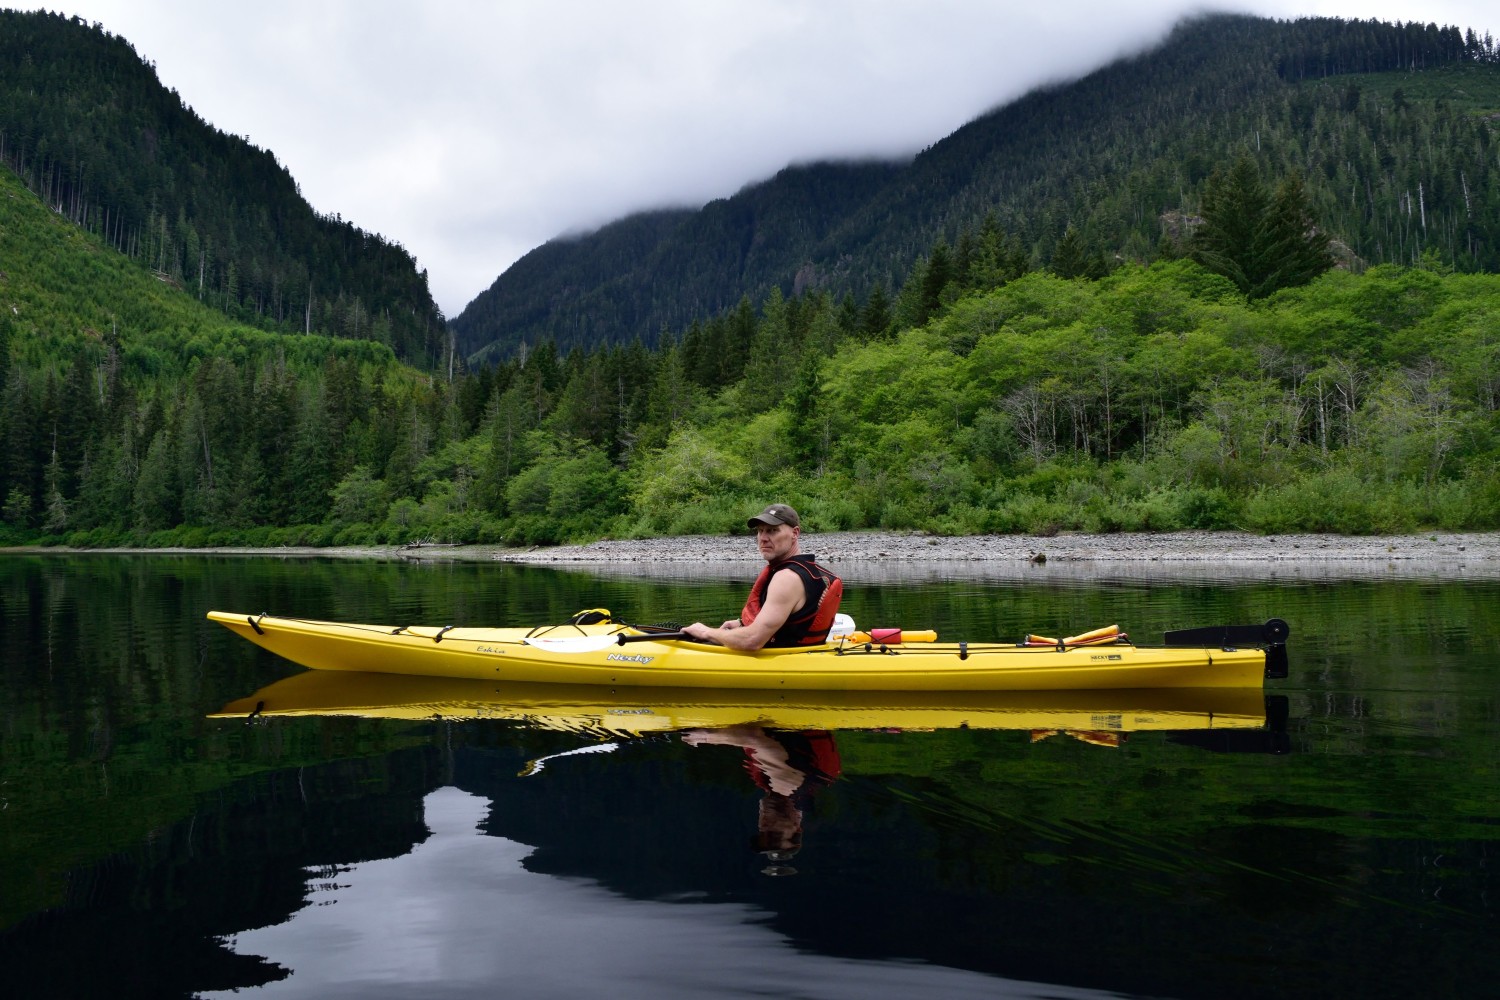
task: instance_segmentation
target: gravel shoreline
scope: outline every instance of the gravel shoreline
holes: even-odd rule
[[[1212,561],[1403,560],[1500,561],[1500,533],[1447,533],[1417,536],[1255,535],[1246,533],[1205,531],[1161,534],[1061,534],[1050,537],[1022,536],[941,537],[918,533],[806,533],[802,550],[817,552],[821,558],[855,561],[878,559],[933,561],[1049,560],[1115,562],[1145,560],[1187,562]],[[514,550],[497,549],[495,559],[534,563],[667,561],[760,561],[751,536],[686,536]]]
[[[1420,535],[1343,536],[1320,534],[1265,536],[1246,533],[1197,531],[1169,533],[1076,534],[945,537],[916,532],[845,532],[804,534],[802,547],[848,578],[871,580],[939,578],[1008,579],[1357,579],[1379,578],[1500,579],[1500,532],[1438,532]],[[741,578],[760,559],[751,536],[687,536],[523,548],[471,545],[430,545],[389,547],[157,549],[154,554],[237,555],[282,558],[396,559],[421,562],[501,562],[547,566],[609,576]],[[29,548],[0,550],[8,553],[142,555],[147,549],[82,550]]]
[[[1206,531],[1157,534],[938,537],[922,533],[854,532],[805,534],[802,549],[839,568],[841,575],[868,578],[956,577],[997,578],[1042,577],[1134,578],[1201,577],[1338,579],[1342,578],[1405,577],[1500,579],[1500,533],[1437,533],[1410,536],[1262,535]],[[660,576],[743,574],[742,565],[760,561],[751,537],[690,536],[499,551],[492,557],[502,561],[584,569],[597,573]]]

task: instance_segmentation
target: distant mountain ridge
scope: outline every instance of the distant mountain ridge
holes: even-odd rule
[[[906,163],[826,163],[794,167],[699,209],[633,214],[586,236],[553,240],[520,259],[451,321],[460,353],[485,360],[507,356],[521,344],[552,340],[561,350],[656,338],[778,288],[787,296],[808,289],[862,298],[878,285],[890,293],[934,243],[955,240],[989,216],[1041,264],[1070,225],[1106,256],[1147,261],[1162,238],[1162,214],[1192,209],[1207,176],[1239,155],[1251,155],[1270,174],[1305,173],[1318,218],[1362,260],[1409,262],[1431,247],[1463,270],[1500,270],[1500,214],[1475,207],[1500,187],[1493,162],[1468,154],[1489,142],[1490,124],[1474,109],[1500,112],[1500,70],[1494,41],[1454,27],[1320,19],[1287,22],[1219,14],[1184,22],[1157,48],[1113,63],[1070,84],[1039,89],[964,126]],[[1419,121],[1397,121],[1409,104],[1401,92],[1361,105],[1360,75],[1402,72],[1414,81],[1459,67],[1473,74]],[[1415,131],[1440,144],[1442,163],[1434,162],[1410,140]],[[1343,75],[1352,81],[1341,89],[1330,82]]]
[[[272,153],[208,125],[158,79],[153,67],[127,41],[77,17],[0,10],[0,156],[52,209],[236,320],[288,332],[308,330],[382,342],[416,364],[435,364],[447,345],[447,326],[412,255],[399,245],[337,217],[319,216],[303,198],[293,178]]]
[[[660,210],[632,215],[583,237],[555,239],[524,256],[451,322],[462,354],[471,354],[488,344],[482,331],[495,327],[521,330],[520,336],[506,339],[507,347],[550,336],[563,346],[616,343],[636,333],[649,344],[661,328],[676,329],[738,300],[737,288],[781,267],[801,246],[827,242],[834,228],[884,187],[901,168],[887,164],[823,164],[785,169],[768,183],[750,186],[731,198],[713,201],[699,210]],[[656,287],[657,276],[673,274],[681,278],[669,291]]]

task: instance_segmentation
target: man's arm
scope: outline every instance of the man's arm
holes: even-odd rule
[[[717,643],[732,649],[751,651],[763,648],[793,613],[804,606],[806,595],[801,579],[793,569],[783,569],[773,575],[769,585],[766,600],[752,623],[735,628],[712,628],[697,621],[682,630],[697,640]]]

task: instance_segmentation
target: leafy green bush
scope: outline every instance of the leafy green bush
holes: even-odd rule
[[[724,535],[746,532],[745,522],[748,516],[760,508],[752,506],[744,497],[732,494],[721,496],[707,499],[699,503],[678,508],[666,527],[665,534],[674,536],[695,535]]]
[[[634,485],[630,497],[634,510],[644,523],[663,533],[680,534],[679,525],[701,520],[700,508],[726,496],[739,494],[750,486],[748,464],[743,458],[714,446],[702,432],[684,428],[672,434],[666,446],[641,460],[633,475]]]
[[[1412,531],[1422,526],[1424,505],[1421,485],[1411,482],[1389,483],[1369,483],[1351,470],[1341,468],[1318,473],[1282,486],[1264,487],[1251,494],[1244,504],[1244,527],[1264,533],[1318,532],[1358,535]]]
[[[375,526],[362,523],[346,526],[340,529],[331,541],[334,546],[364,546],[381,544],[375,539]]]

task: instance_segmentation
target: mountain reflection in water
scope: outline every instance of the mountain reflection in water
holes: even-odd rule
[[[562,620],[581,607],[614,606],[646,621],[699,619],[743,598],[744,578],[661,580],[511,567],[223,558],[16,555],[0,561],[0,962],[13,996],[189,997],[211,991],[278,996],[573,996],[590,987],[617,996],[1141,995],[1190,998],[1483,996],[1500,977],[1494,860],[1500,791],[1491,761],[1500,738],[1500,584],[1483,579],[1247,580],[1164,577],[992,580],[959,566],[942,580],[862,581],[845,595],[855,619],[969,635],[1068,634],[1116,620],[1141,637],[1200,622],[1287,619],[1297,635],[1290,678],[1244,697],[1028,696],[1016,700],[532,689],[467,685],[413,691],[394,677],[342,689],[316,672],[298,672],[202,618],[208,607],[270,608],[328,620],[508,623]],[[826,731],[839,759],[815,794],[790,796],[797,816],[771,809],[743,748],[683,741],[684,732],[729,733],[755,726],[769,739]],[[796,855],[772,858],[762,819],[801,824]]]
[[[284,924],[238,933],[227,942],[238,954],[263,956],[290,971],[289,976],[258,991],[267,997],[448,997],[503,988],[505,995],[532,997],[621,996],[858,998],[899,995],[1096,997],[1116,994],[1057,987],[920,964],[836,958],[802,952],[766,924],[768,914],[744,903],[627,900],[584,878],[559,879],[526,871],[527,845],[479,833],[489,807],[483,798],[446,786],[423,799],[429,837],[402,857],[359,863],[310,878],[308,904]]]

